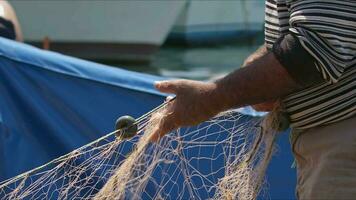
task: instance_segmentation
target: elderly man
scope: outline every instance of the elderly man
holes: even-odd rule
[[[265,45],[247,59],[246,66],[235,71],[221,79],[210,83],[184,80],[166,81],[157,83],[156,88],[162,92],[176,94],[176,99],[168,104],[168,114],[163,119],[152,140],[156,140],[168,132],[177,128],[197,124],[225,110],[248,105],[256,105],[260,109],[269,110],[274,101],[279,101],[283,106],[288,114],[293,136],[292,144],[297,164],[298,177],[297,190],[297,196],[301,199],[352,199],[356,198],[356,89],[356,1],[336,0],[266,0]]]

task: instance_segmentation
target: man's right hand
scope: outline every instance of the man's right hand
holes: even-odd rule
[[[197,81],[185,80],[174,80],[170,81],[166,81],[158,82],[154,85],[160,92],[174,94],[177,96],[173,101],[168,102],[167,106],[163,112],[164,117],[160,121],[153,131],[154,132],[151,139],[152,141],[156,141],[167,133],[180,127],[185,126],[189,126],[196,125],[212,117],[217,114],[221,111],[221,103],[217,97],[218,95],[215,93],[216,85],[215,83],[209,83]]]
[[[282,98],[293,92],[300,90],[301,86],[297,83],[293,79],[275,57],[273,53],[270,52],[250,63],[248,67],[241,68],[212,83],[206,83],[197,81],[181,80],[160,82],[156,84],[156,88],[162,92],[176,94],[176,100],[169,102],[160,121],[153,132],[152,140],[156,140],[168,132],[183,126],[195,125],[208,119],[225,110],[242,107],[242,106],[259,104],[263,102],[268,102]]]

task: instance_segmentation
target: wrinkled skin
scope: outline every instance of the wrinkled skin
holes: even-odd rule
[[[275,100],[283,97],[301,88],[289,75],[283,66],[281,66],[272,53],[268,52],[253,60],[247,67],[241,68],[214,82],[206,82],[186,80],[178,80],[158,82],[154,85],[160,92],[177,95],[173,101],[169,101],[167,106],[158,124],[153,131],[151,140],[156,141],[167,133],[180,127],[184,127],[198,124],[214,116],[220,112],[233,108],[236,108],[248,105],[253,105],[258,111],[267,111],[272,110]]]
[[[216,88],[216,83],[207,83],[198,81],[186,80],[175,80],[173,81],[167,81],[157,82],[155,85],[156,89],[164,93],[175,94],[176,98],[170,102],[171,96],[167,97],[166,101],[168,101],[164,115],[165,115],[160,124],[157,128],[151,139],[152,141],[156,141],[167,133],[180,127],[196,125],[218,114],[223,109],[223,107],[213,103],[215,101],[220,101],[217,99],[213,99],[212,91]],[[271,111],[276,101],[274,101],[258,104],[252,106],[258,111]]]
[[[153,141],[156,141],[166,133],[176,129],[182,126],[196,125],[215,115],[219,112],[219,108],[210,103],[210,98],[214,95],[211,95],[211,91],[213,91],[216,86],[215,83],[206,83],[198,81],[184,80],[175,80],[173,81],[168,81],[158,82],[154,85],[160,92],[166,93],[175,94],[176,96],[175,100],[168,102],[166,109],[165,116],[162,120],[161,125],[156,127],[158,128],[152,138]]]

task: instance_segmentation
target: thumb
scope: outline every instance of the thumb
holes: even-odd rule
[[[165,135],[171,131],[175,130],[176,128],[175,124],[174,126],[173,118],[169,116],[166,116],[166,118],[159,122],[159,125],[154,127],[153,131],[152,129],[152,134],[150,137],[150,141],[153,142],[157,142]]]
[[[155,82],[155,88],[161,92],[166,93],[171,93],[176,94],[177,85],[176,84],[174,81],[159,81]]]

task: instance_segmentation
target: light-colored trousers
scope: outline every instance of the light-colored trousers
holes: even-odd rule
[[[295,156],[297,164],[297,186],[296,191],[298,199],[335,199],[339,200],[348,199],[356,199],[356,117],[329,125],[310,129],[301,133],[292,146]]]

